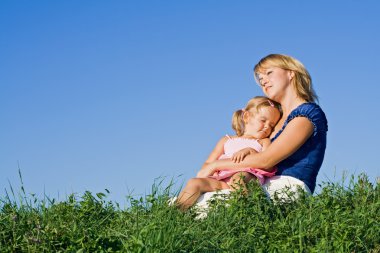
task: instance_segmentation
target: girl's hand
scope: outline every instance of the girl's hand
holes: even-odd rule
[[[245,157],[253,153],[257,153],[257,151],[252,148],[245,148],[241,150],[240,150],[232,155],[231,160],[235,163],[239,163],[244,160]]]

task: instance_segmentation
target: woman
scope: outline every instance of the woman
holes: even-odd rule
[[[285,190],[296,192],[299,187],[311,195],[315,190],[316,178],[323,161],[326,146],[327,120],[323,111],[314,101],[318,98],[312,88],[311,77],[303,65],[297,60],[289,56],[277,54],[272,54],[261,59],[254,69],[255,77],[267,97],[281,104],[283,114],[270,136],[272,143],[265,151],[259,153],[253,152],[248,154],[247,150],[238,151],[247,154],[242,160],[236,161],[229,159],[217,160],[202,168],[203,174],[213,175],[215,171],[226,169],[247,167],[260,168],[264,170],[269,170],[275,166],[278,168],[275,176],[267,180],[263,188],[272,199],[277,192],[283,198],[287,196],[281,195]]]

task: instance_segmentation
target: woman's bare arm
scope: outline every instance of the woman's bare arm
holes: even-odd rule
[[[249,167],[258,168],[269,171],[278,163],[291,155],[301,147],[313,133],[314,125],[305,117],[297,117],[290,121],[284,130],[278,138],[262,152],[251,154],[245,157],[245,159],[239,163],[235,163],[229,159],[219,160],[213,162],[206,167],[210,174],[218,170],[229,169],[236,169]]]

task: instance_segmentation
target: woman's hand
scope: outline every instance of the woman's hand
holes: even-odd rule
[[[204,164],[201,170],[197,173],[197,177],[202,178],[209,177],[207,176],[212,176],[215,172],[217,170],[215,166],[215,163],[213,162],[205,164]]]
[[[252,148],[245,148],[236,152],[232,155],[231,159],[234,163],[238,163],[244,160],[245,157],[253,153],[257,153],[257,151]]]

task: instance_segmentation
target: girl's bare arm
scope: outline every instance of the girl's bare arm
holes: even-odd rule
[[[203,165],[201,169],[197,174],[197,177],[206,177],[210,175],[206,174],[204,169],[217,160],[224,152],[224,145],[228,138],[228,137],[225,136],[220,139],[211,153]]]

